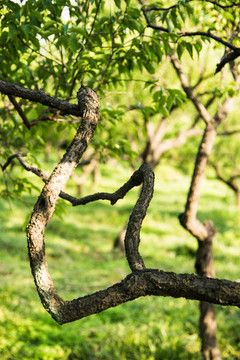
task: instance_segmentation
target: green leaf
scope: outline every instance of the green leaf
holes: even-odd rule
[[[144,66],[146,69],[150,74],[154,74],[155,73],[155,69],[151,63],[151,62],[147,60],[148,61],[144,62]]]
[[[49,20],[51,21],[48,21],[45,23],[43,28],[44,30],[48,30],[50,28],[55,27],[53,26],[57,23],[53,20]]]
[[[45,9],[49,8],[49,7],[51,4],[51,0],[40,0],[42,1],[43,9]]]
[[[168,97],[167,100],[167,108],[169,111],[172,107],[173,103],[173,98],[172,97]]]
[[[181,29],[180,23],[179,23],[176,11],[174,8],[173,10],[169,12],[170,16],[170,17],[175,28],[176,29]]]
[[[194,45],[195,48],[198,54],[199,55],[202,49],[202,44],[201,40],[197,40],[197,41]]]
[[[168,115],[169,117],[169,112],[167,108],[164,106],[160,106],[158,109],[159,112],[163,114],[163,115],[167,117]]]
[[[27,41],[28,39],[29,41],[29,35],[32,30],[32,28],[30,24],[24,24],[23,26],[22,24],[22,29],[25,35]]]
[[[10,22],[8,28],[9,26],[9,29],[7,41],[11,40],[13,38],[19,33],[19,29],[17,27],[14,22]]]
[[[40,46],[38,38],[34,35],[30,34],[30,38],[29,38],[32,43],[35,47],[36,51],[37,50],[41,47]]]
[[[108,16],[104,16],[99,19],[101,20],[99,20],[97,25],[99,26],[97,27],[101,27],[105,22],[109,22],[109,17]]]
[[[121,0],[114,0],[114,2],[117,7],[117,8],[121,9]]]
[[[187,11],[189,17],[194,14],[194,10],[193,5],[192,7],[189,3],[185,3],[185,8]]]
[[[135,20],[135,19],[128,18],[125,22],[126,26],[131,30],[138,30],[136,31],[141,32],[143,30],[143,26],[141,22],[139,20]]]
[[[185,46],[186,44],[186,48],[191,58],[193,58],[193,47],[191,43],[188,43],[186,42]]]
[[[177,52],[178,57],[180,60],[183,53],[185,48],[182,43],[179,43],[176,50]]]
[[[73,53],[75,53],[79,48],[79,44],[76,38],[69,37],[68,39],[68,43]]]
[[[168,40],[164,40],[163,42],[165,54],[166,55],[170,54],[168,53],[172,51],[171,47]]]
[[[154,52],[157,57],[158,61],[161,61],[162,57],[162,49],[160,45],[159,40],[155,40],[154,38],[152,45],[152,48]]]

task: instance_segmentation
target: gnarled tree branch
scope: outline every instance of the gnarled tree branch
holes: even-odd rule
[[[48,95],[43,91],[37,91],[29,89],[19,86],[15,84],[0,80],[0,93],[10,96],[18,97],[32,101],[37,102],[52,108],[60,110],[61,114],[71,114],[77,116],[82,116],[81,109],[76,104],[72,104],[68,102]]]
[[[148,166],[142,165],[122,187],[113,194],[102,193],[93,195],[83,200],[70,199],[74,205],[86,204],[88,202],[100,199],[108,199],[113,204],[122,197],[134,186],[142,184],[141,193],[130,218],[126,238],[126,248],[127,256],[132,273],[118,283],[102,291],[70,301],[66,301],[59,296],[55,288],[49,272],[45,252],[44,234],[45,228],[53,213],[58,197],[62,195],[62,190],[73,170],[77,165],[88,144],[93,136],[97,125],[99,116],[98,109],[99,104],[97,94],[87,87],[82,87],[78,93],[79,110],[83,118],[80,126],[73,140],[62,159],[56,167],[50,177],[40,170],[26,163],[21,155],[17,154],[14,155],[26,169],[38,175],[46,183],[35,205],[33,213],[27,228],[28,247],[31,269],[38,292],[44,307],[59,324],[74,321],[143,296],[153,295],[160,296],[184,297],[188,299],[202,300],[223,305],[232,305],[240,307],[240,284],[235,282],[200,277],[190,274],[178,274],[160,271],[155,269],[146,269],[138,250],[140,239],[140,228],[148,206],[152,196],[154,175]]]

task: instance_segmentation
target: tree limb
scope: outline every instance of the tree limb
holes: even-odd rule
[[[48,310],[54,319],[60,324],[71,322],[108,309],[143,296],[170,296],[176,298],[182,297],[193,300],[203,300],[208,302],[227,306],[228,305],[240,307],[240,283],[209,278],[204,278],[190,274],[177,274],[170,272],[166,272],[153,269],[146,269],[129,274],[121,283],[118,283],[106,289],[93,294],[78,298],[71,301],[66,301],[60,298],[52,297]]]
[[[121,304],[139,297],[151,295],[160,296],[184,297],[188,299],[201,300],[223,305],[232,305],[240,307],[240,284],[235,282],[200,277],[190,274],[177,274],[151,269],[145,269],[144,264],[139,257],[138,248],[140,239],[139,234],[141,224],[152,196],[154,175],[145,164],[141,167],[120,190],[124,192],[133,186],[133,182],[139,185],[143,183],[141,194],[130,219],[129,234],[126,235],[126,243],[129,243],[128,258],[132,272],[121,282],[101,291],[70,301],[63,300],[58,294],[48,271],[48,267],[45,252],[44,234],[45,228],[53,213],[58,197],[72,172],[78,163],[93,135],[96,128],[99,116],[97,95],[90,89],[82,86],[78,94],[79,111],[83,118],[80,126],[73,140],[62,159],[56,167],[49,178],[44,173],[29,165],[24,164],[22,157],[18,155],[18,160],[22,162],[28,170],[34,172],[43,179],[46,183],[34,207],[34,211],[27,227],[27,238],[31,269],[38,292],[44,307],[58,323],[62,324],[76,320]]]
[[[27,128],[30,129],[31,125],[27,118],[26,114],[25,114],[20,105],[16,100],[14,96],[10,95],[8,95],[9,99],[14,106],[17,111],[22,119]]]
[[[72,203],[73,206],[84,205],[90,202],[96,201],[99,200],[109,200],[111,204],[112,205],[113,205],[120,199],[124,198],[128,191],[132,189],[133,187],[138,186],[142,183],[142,169],[141,167],[137,170],[136,170],[130,178],[123,186],[113,193],[109,193],[103,192],[97,193],[83,197],[79,199],[74,200]]]
[[[17,157],[18,154],[14,154],[10,156],[9,156],[6,161],[5,164],[1,164],[0,162],[0,165],[2,169],[3,172],[11,163],[13,159]]]
[[[190,85],[188,80],[186,76],[182,70],[182,67],[175,53],[172,53],[170,57],[171,61],[172,64],[181,82],[182,87],[186,94],[189,100],[193,101],[192,102],[199,114],[205,122],[206,124],[211,122],[213,120],[212,119],[207,110],[205,106],[199,100],[195,95],[191,86]]]
[[[62,159],[56,167],[45,185],[34,207],[33,213],[27,227],[27,232],[28,248],[31,268],[34,279],[39,295],[44,307],[50,312],[59,307],[63,302],[57,293],[50,275],[48,271],[48,267],[45,254],[44,234],[45,228],[53,213],[60,193],[63,189],[69,177],[81,158],[94,134],[98,122],[99,116],[98,107],[99,109],[99,100],[97,94],[91,89],[82,85],[77,94],[78,100],[79,112],[83,118],[79,128],[72,142],[68,148]]]
[[[69,103],[69,102],[50,96],[44,93],[44,91],[37,91],[29,89],[19,86],[15,84],[0,80],[0,91],[1,93],[9,96],[20,97],[24,99],[27,99],[31,101],[37,102],[52,108],[60,110],[61,114],[71,114],[77,116],[83,116],[78,105]]]
[[[126,234],[125,243],[126,254],[131,270],[133,271],[145,268],[143,260],[139,253],[138,249],[140,241],[140,233],[141,225],[152,197],[154,184],[154,175],[150,167],[144,164],[140,166],[140,167],[122,187],[112,194],[108,193],[98,193],[84,197],[84,198],[77,199],[61,191],[58,196],[71,202],[73,206],[82,205],[98,200],[110,200],[112,206],[120,199],[123,198],[130,189],[141,184],[143,184],[139,199],[135,205],[129,220]],[[17,157],[22,166],[28,171],[30,171],[40,177],[45,183],[49,182],[47,174],[37,168],[26,163],[20,154],[16,154],[15,157]]]
[[[240,2],[232,2],[232,4],[228,5],[223,5],[216,1],[210,0],[199,0],[199,1],[211,3],[212,4],[223,9],[232,8],[230,7],[239,6],[240,4]],[[144,8],[146,9],[144,10],[148,12],[153,11],[168,11],[172,9],[176,8],[180,5],[178,4],[174,4],[176,5],[169,6],[168,8],[164,8],[156,6],[152,6]],[[189,0],[185,2],[190,2],[194,0]],[[142,0],[141,3],[143,6]]]

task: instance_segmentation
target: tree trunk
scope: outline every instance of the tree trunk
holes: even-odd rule
[[[198,275],[202,277],[206,277],[215,278],[213,254],[213,239],[216,231],[212,222],[210,221],[206,221],[202,223],[196,218],[198,202],[200,195],[201,184],[203,180],[208,157],[210,155],[216,133],[216,125],[211,123],[206,125],[206,127],[199,149],[195,164],[195,167],[190,188],[189,191],[184,213],[179,216],[181,224],[198,240],[198,248],[196,258],[195,267]],[[214,306],[208,302],[202,301],[200,303],[200,317],[199,325],[201,341],[201,347],[202,355],[204,360],[221,360],[220,353],[218,346],[216,331],[217,326],[216,323]]]
[[[204,360],[220,360],[221,358],[217,340],[216,335],[216,325],[215,310],[214,305],[204,301],[200,301],[200,319],[199,323],[200,327],[200,335],[202,342],[201,349],[202,355]]]
[[[221,360],[216,333],[217,331],[217,325],[215,315],[215,309],[213,304],[201,300],[200,305],[200,311],[199,328],[201,340],[202,341],[201,348],[202,355],[204,360]],[[215,276],[214,268],[213,245],[213,238],[214,234],[203,241],[198,241],[198,247],[195,266],[198,275],[203,277],[207,277],[214,278]],[[213,225],[209,222],[204,225],[209,224],[210,231]]]

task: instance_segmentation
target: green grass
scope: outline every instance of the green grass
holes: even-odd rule
[[[141,298],[134,301],[61,327],[53,321],[43,308],[37,294],[29,267],[25,234],[23,225],[36,199],[36,195],[24,197],[25,203],[17,201],[10,206],[1,200],[0,205],[0,359],[5,360],[21,359],[42,360],[79,360],[96,359],[137,360],[200,359],[200,342],[198,336],[198,302],[181,299],[154,297]],[[50,272],[60,295],[67,299],[91,293],[120,281],[129,271],[126,260],[117,252],[112,251],[113,240],[124,225],[138,194],[138,189],[135,189],[114,206],[102,201],[75,208],[64,204],[66,211],[62,219],[54,216],[46,231],[46,250]],[[154,197],[143,225],[141,237],[141,252],[148,267],[178,272],[194,272],[194,256],[197,241],[179,226],[177,215],[183,210],[190,179],[162,165],[157,172]],[[218,230],[214,246],[216,276],[239,281],[239,256],[240,210],[235,208],[233,194],[217,181],[209,180],[204,183],[199,209],[200,220],[212,219]],[[240,318],[238,309],[231,307],[226,308],[217,306],[218,338],[223,359],[240,359]],[[105,165],[102,170],[102,176],[97,191],[113,191],[129,177],[130,173],[122,168],[111,168]],[[91,192],[89,183],[84,192]],[[74,193],[74,188],[67,188],[69,192]]]

